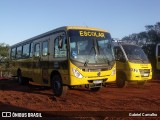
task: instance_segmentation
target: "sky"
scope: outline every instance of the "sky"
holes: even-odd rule
[[[134,33],[138,33],[146,30],[145,27],[147,25],[154,25],[158,22],[160,22],[160,0],[0,0],[0,43],[5,43],[9,45],[12,45],[35,36],[62,26],[84,26],[100,28],[104,29],[110,32],[112,38],[118,38],[120,39],[124,37]]]

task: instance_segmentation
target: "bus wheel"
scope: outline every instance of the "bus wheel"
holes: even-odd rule
[[[60,96],[64,96],[67,92],[68,88],[67,86],[63,86],[61,78],[59,75],[54,75],[52,78],[51,82],[51,86],[53,90],[54,95],[58,97]]]
[[[126,85],[126,80],[125,75],[117,75],[116,82],[117,87],[122,88]]]
[[[100,90],[102,88],[100,87],[93,87],[95,88],[90,88],[91,91],[96,92]]]
[[[23,79],[21,74],[18,74],[18,82],[21,86],[23,82],[22,83]]]
[[[29,84],[29,80],[26,78],[24,78],[20,73],[18,76],[18,83],[21,85],[28,85]]]
[[[145,85],[146,81],[137,81],[137,84],[140,85]]]
[[[68,86],[69,89],[72,90],[76,87],[74,86]]]

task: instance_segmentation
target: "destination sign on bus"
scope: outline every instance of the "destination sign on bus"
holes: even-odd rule
[[[79,31],[80,36],[87,36],[100,37],[105,38],[105,37],[104,33],[100,32],[92,31]]]
[[[69,36],[75,36],[79,37],[77,36],[82,37],[92,37],[103,38],[101,39],[105,38],[110,37],[110,34],[106,32],[98,31],[84,30],[70,30],[69,32]]]

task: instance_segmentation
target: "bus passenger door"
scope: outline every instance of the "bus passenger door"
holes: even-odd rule
[[[42,42],[42,49],[41,60],[41,64],[42,72],[41,70],[42,74],[42,83],[45,84],[49,84],[50,77],[49,76],[49,54],[50,56],[49,49],[49,41],[51,40],[47,39],[43,41]]]
[[[160,42],[158,45],[157,43],[156,50],[156,69],[160,70]]]

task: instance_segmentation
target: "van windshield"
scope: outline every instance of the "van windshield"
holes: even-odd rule
[[[146,55],[142,49],[141,47],[133,45],[122,45],[123,48],[126,54],[128,59],[130,59],[128,60],[132,62],[145,63],[149,63],[149,61]]]

